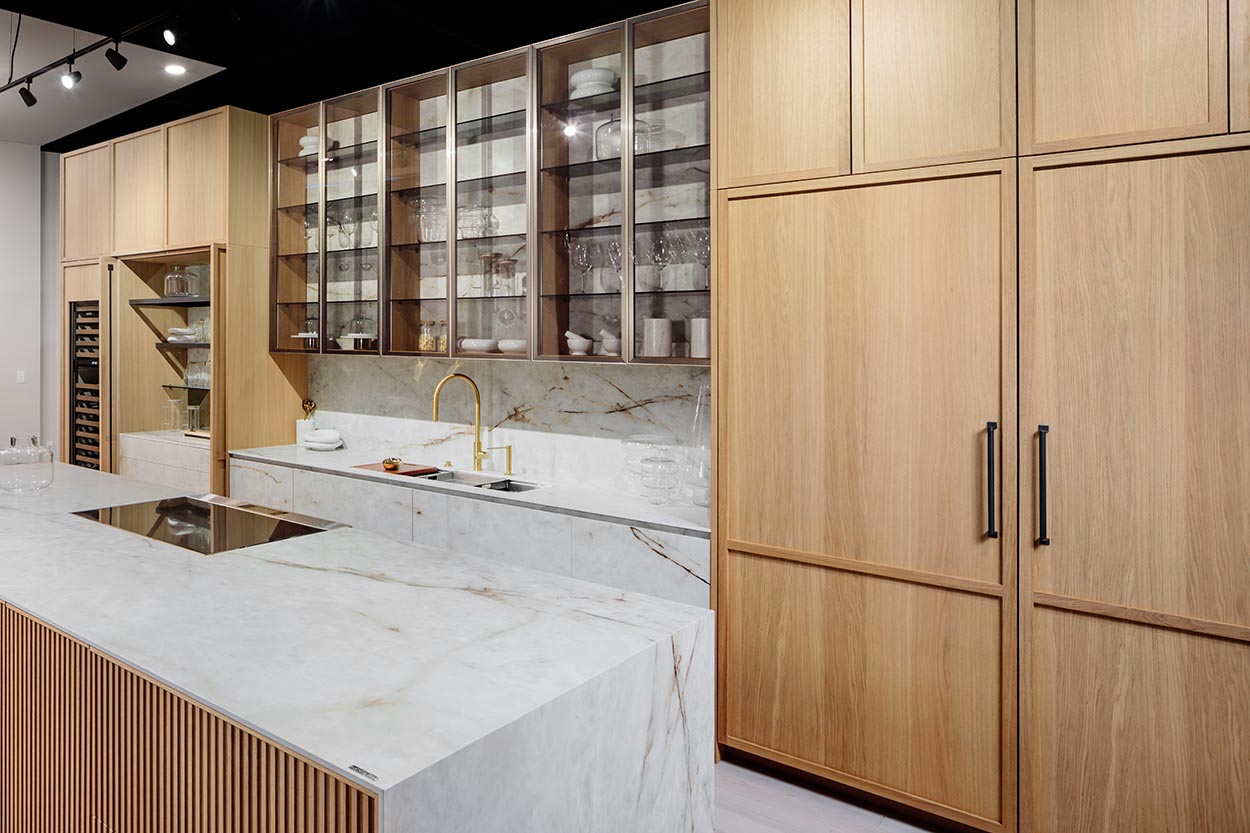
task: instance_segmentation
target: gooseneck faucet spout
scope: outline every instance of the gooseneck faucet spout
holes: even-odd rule
[[[459,378],[465,381],[472,390],[474,398],[474,422],[473,471],[482,471],[482,461],[490,455],[483,450],[481,435],[481,400],[479,388],[469,376],[461,373],[450,373],[439,382],[434,391],[432,416],[434,421],[439,421],[439,405],[441,392],[446,384],[453,379]]]

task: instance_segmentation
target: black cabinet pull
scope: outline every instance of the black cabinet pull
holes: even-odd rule
[[[1047,472],[1046,441],[1050,426],[1042,424],[1038,428],[1039,494],[1039,535],[1035,543],[1042,546],[1049,546],[1051,541],[1048,535],[1047,512]]]
[[[996,477],[995,460],[995,432],[998,427],[998,423],[993,421],[986,422],[987,450],[988,504],[988,528],[985,535],[993,540],[999,537],[999,533],[996,528],[996,509],[995,486]]]

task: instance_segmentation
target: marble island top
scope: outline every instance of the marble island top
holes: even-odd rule
[[[293,445],[230,451],[230,456],[238,459],[337,474],[463,496],[470,498],[526,506],[531,508],[632,525],[706,539],[710,537],[708,508],[681,504],[654,506],[640,496],[591,486],[559,483],[549,483],[530,491],[510,493],[356,468],[360,464],[379,463],[384,455],[373,449],[344,448],[333,451],[315,451]],[[442,459],[408,461],[442,467]],[[515,480],[542,483],[524,475],[516,475]],[[502,478],[499,472],[485,472]]]
[[[56,483],[42,494],[0,496],[0,598],[382,796],[385,830],[622,830],[590,824],[569,790],[600,790],[607,810],[662,827],[681,817],[683,830],[710,830],[712,727],[712,614],[708,611],[552,575],[389,540],[354,528],[336,530],[207,557],[66,514],[71,511],[176,496],[176,491],[58,464]],[[520,766],[511,777],[492,768]],[[518,811],[534,823],[515,824]],[[474,823],[461,827],[470,806]],[[490,790],[473,781],[493,778]]]

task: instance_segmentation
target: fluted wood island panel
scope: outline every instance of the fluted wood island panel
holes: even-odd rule
[[[0,604],[0,833],[93,833],[104,830],[161,833],[303,833],[371,833],[377,829],[377,797],[285,750],[12,607]]]

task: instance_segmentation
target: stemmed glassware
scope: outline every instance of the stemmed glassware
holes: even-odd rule
[[[705,275],[703,290],[710,289],[711,238],[709,228],[698,228],[690,231],[688,236],[690,252],[696,260],[704,269]]]
[[[658,271],[658,289],[664,290],[664,271],[668,266],[679,258],[679,247],[677,241],[661,230],[649,238],[647,250]]]
[[[593,250],[591,242],[566,234],[566,245],[568,249],[570,265],[580,273],[580,284],[579,293],[586,294],[587,276],[593,266]]]
[[[610,274],[603,276],[602,281],[604,290],[608,292],[619,292],[622,284],[622,247],[619,239],[613,238],[606,243],[603,248],[605,257],[614,275]]]

